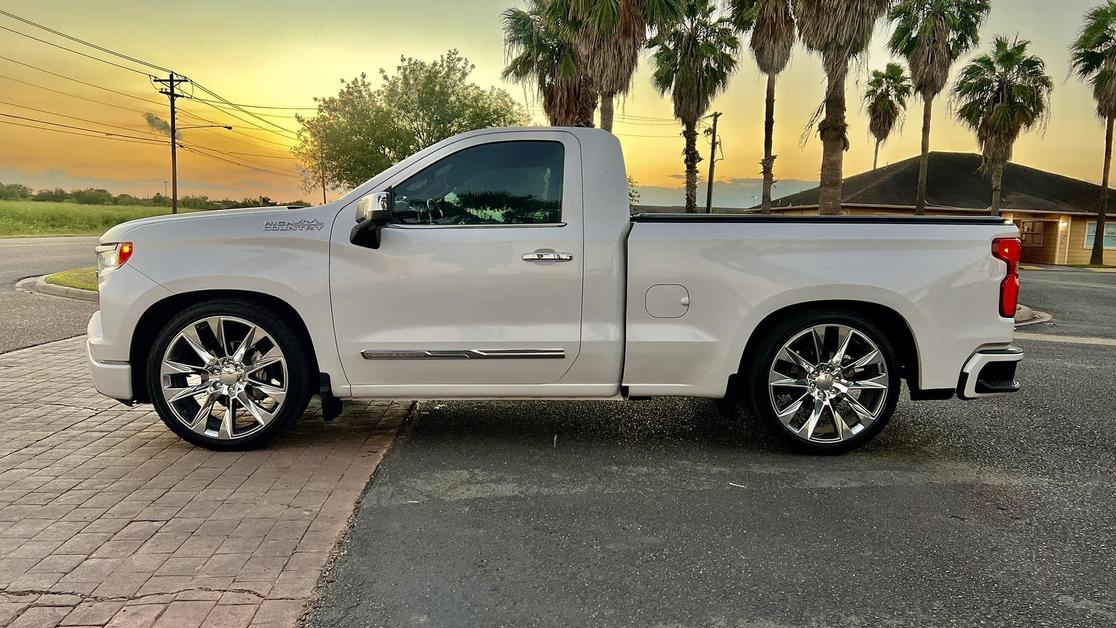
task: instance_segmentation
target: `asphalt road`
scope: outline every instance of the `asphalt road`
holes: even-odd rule
[[[0,353],[16,349],[83,334],[89,318],[97,308],[96,303],[31,294],[15,290],[15,283],[25,277],[47,274],[77,267],[95,265],[93,250],[97,242],[96,237],[52,237],[48,238],[0,238],[0,322]]]
[[[888,429],[866,449],[840,458],[815,458],[787,454],[751,419],[721,420],[706,401],[671,399],[627,404],[558,402],[466,402],[421,404],[369,488],[322,605],[311,618],[314,626],[435,625],[771,625],[1113,625],[1116,621],[1116,470],[1112,375],[1116,370],[1114,347],[1020,341],[1029,354],[1020,376],[1025,389],[1013,397],[975,402],[903,402]],[[1025,284],[1028,302],[1062,317],[1056,328],[1112,338],[1115,275],[1048,272]]]

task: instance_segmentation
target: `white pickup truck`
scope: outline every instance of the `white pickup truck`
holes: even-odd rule
[[[319,394],[327,421],[347,398],[533,398],[617,400],[679,395],[720,400],[725,410],[741,401],[791,445],[817,454],[846,451],[870,441],[892,417],[905,379],[912,399],[975,398],[1012,392],[1021,351],[1012,346],[1020,248],[1016,227],[996,217],[946,218],[695,215],[630,215],[623,152],[612,134],[592,129],[537,128],[480,130],[445,140],[388,169],[342,198],[319,207],[234,210],[145,219],[116,226],[104,235],[98,248],[100,308],[88,325],[88,357],[98,391],[127,403],[152,403],[169,428],[191,443],[214,449],[255,448],[283,431],[303,413],[311,396]]]

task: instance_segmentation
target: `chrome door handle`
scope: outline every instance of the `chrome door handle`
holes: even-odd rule
[[[561,253],[548,249],[542,249],[523,254],[522,260],[528,262],[567,262],[573,260],[573,255],[569,253]]]

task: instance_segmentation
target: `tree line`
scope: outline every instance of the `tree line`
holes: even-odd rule
[[[673,113],[683,127],[686,211],[696,211],[698,124],[735,74],[746,46],[760,71],[766,75],[762,212],[771,212],[777,155],[773,154],[777,81],[799,43],[819,58],[827,84],[823,101],[812,121],[822,145],[819,214],[842,214],[843,156],[849,148],[846,87],[851,63],[865,53],[881,20],[890,24],[889,51],[901,61],[872,72],[863,97],[876,150],[889,138],[913,96],[924,104],[916,214],[926,212],[933,107],[945,91],[954,119],[974,132],[983,158],[982,169],[991,181],[990,212],[1000,214],[1004,171],[1020,135],[1047,124],[1054,81],[1025,38],[999,36],[965,63],[950,86],[949,79],[953,66],[980,46],[980,29],[992,8],[988,0],[528,0],[524,8],[507,8],[501,16],[508,61],[503,76],[535,90],[549,123],[558,126],[594,126],[612,131],[616,98],[628,94],[643,51],[650,51],[652,84],[672,101]],[[419,149],[461,131],[484,127],[525,124],[528,115],[503,89],[484,89],[466,80],[474,67],[453,50],[431,64],[404,57],[393,76],[381,70],[382,86],[374,90],[364,76],[345,82],[338,96],[318,99],[318,115],[302,118],[297,149],[308,186],[352,187]],[[1103,192],[1098,200],[1098,233],[1104,233],[1116,100],[1116,0],[1109,0],[1086,15],[1080,35],[1071,45],[1073,75],[1091,84],[1099,116],[1106,122]],[[1100,264],[1103,238],[1097,238],[1092,261]]]
[[[143,206],[170,207],[171,202],[170,198],[159,193],[149,197],[141,197],[125,193],[114,194],[104,188],[88,188],[67,190],[60,188],[34,190],[29,186],[17,183],[7,184],[0,182],[0,200],[43,202],[66,202],[84,205],[113,206]],[[305,206],[309,204],[304,201],[276,202],[266,196],[251,198],[246,197],[239,201],[230,199],[211,199],[203,194],[179,198],[179,205],[188,209],[211,210],[250,207],[277,206]]]

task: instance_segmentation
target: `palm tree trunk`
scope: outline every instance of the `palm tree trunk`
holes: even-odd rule
[[[921,153],[915,215],[924,215],[927,204],[928,173],[930,142],[930,136],[932,117],[933,97],[924,97],[924,105]]]
[[[842,213],[843,158],[847,145],[847,131],[845,86],[848,70],[848,59],[840,59],[823,59],[823,65],[827,68],[828,78],[828,85],[825,103],[825,116],[819,128],[823,146],[823,155],[820,176],[820,190],[819,215],[838,215]]]
[[[1000,216],[1002,193],[1002,185],[1004,170],[1007,163],[998,161],[992,165],[992,195],[991,216]]]
[[[762,163],[763,181],[761,212],[765,214],[770,213],[772,205],[772,190],[774,182],[773,168],[775,160],[773,153],[773,138],[775,122],[774,116],[775,110],[776,75],[769,74],[767,79],[764,151],[764,158]]]
[[[875,144],[874,159],[873,166],[873,170],[878,170],[878,164],[880,148],[881,144],[882,144],[882,140],[877,139]]]
[[[696,121],[686,121],[683,135],[685,139],[684,159],[686,174],[686,187],[685,191],[686,213],[696,213],[697,183],[698,173],[697,169],[699,158],[696,145],[697,141]]]
[[[601,129],[605,130],[611,133],[613,129],[614,113],[614,95],[608,94],[602,94],[600,105],[600,123]]]
[[[1106,223],[1109,193],[1110,173],[1113,154],[1113,135],[1116,124],[1116,118],[1109,116],[1106,123],[1106,139],[1104,165],[1104,171],[1102,177],[1102,198],[1098,217],[1096,234],[1091,253],[1090,264],[1095,265],[1102,265],[1104,261],[1104,236]]]

